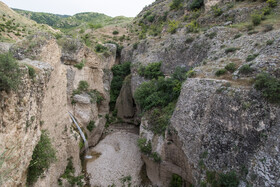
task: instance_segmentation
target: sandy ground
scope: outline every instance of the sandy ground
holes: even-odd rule
[[[95,147],[90,150],[92,152],[102,153],[99,157],[87,163],[87,172],[91,175],[90,180],[91,186],[104,186],[115,185],[116,187],[123,186],[121,179],[127,177],[131,176],[131,186],[136,186],[140,185],[141,180],[139,174],[144,161],[141,160],[141,156],[137,143],[138,135],[130,133],[124,132],[117,132],[112,134],[108,135]],[[127,186],[129,182],[125,182],[125,186]]]

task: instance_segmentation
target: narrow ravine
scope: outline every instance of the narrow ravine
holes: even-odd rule
[[[87,172],[89,176],[91,186],[120,186],[132,184],[137,186],[141,184],[140,172],[143,164],[140,151],[137,145],[138,134],[137,129],[134,125],[121,124],[113,125],[107,129],[107,133],[97,146],[90,149],[89,154],[93,155],[93,159],[87,161]]]

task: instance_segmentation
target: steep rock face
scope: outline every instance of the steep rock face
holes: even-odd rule
[[[124,120],[129,120],[133,118],[135,114],[135,105],[132,94],[131,85],[131,76],[128,76],[124,81],[120,94],[116,102],[117,116],[123,119]]]
[[[122,51],[121,61],[124,62],[141,63],[142,65],[146,65],[153,62],[162,62],[162,66],[161,68],[163,72],[169,74],[178,66],[189,68],[199,65],[207,56],[210,45],[209,41],[205,40],[205,38],[199,38],[196,42],[190,43],[186,43],[186,37],[185,30],[181,30],[179,34],[169,36],[165,36],[160,40],[155,39],[143,40],[139,43],[136,50],[131,46],[126,48]]]
[[[63,56],[61,49],[53,38],[48,36],[30,51],[25,50],[23,45],[26,41],[17,44],[12,50],[15,56],[21,59],[36,54],[35,58],[41,61],[37,61],[26,59],[22,60],[22,63],[28,64],[35,68],[37,77],[33,80],[28,77],[27,68],[24,69],[25,74],[18,93],[11,93],[8,95],[3,92],[1,98],[1,150],[11,150],[12,156],[4,166],[7,169],[12,166],[11,179],[6,182],[3,186],[25,186],[26,181],[27,169],[32,156],[33,151],[40,138],[41,130],[47,130],[53,146],[56,150],[56,160],[44,174],[44,177],[38,179],[35,186],[58,186],[57,180],[64,172],[68,162],[67,159],[71,157],[75,170],[75,176],[80,175],[82,169],[80,158],[80,149],[79,145],[81,140],[80,136],[69,117],[68,111],[73,113],[83,129],[88,135],[90,145],[95,145],[99,140],[102,134],[106,120],[104,116],[108,111],[110,82],[112,78],[110,69],[115,62],[116,47],[109,44],[110,50],[110,55],[106,57],[102,55],[94,53],[85,47],[80,48],[77,54],[72,54],[78,63],[84,60],[86,64],[82,71],[70,65],[61,63],[61,56]],[[105,98],[99,106],[87,93],[73,96],[73,100],[77,101],[76,105],[71,105],[73,90],[78,88],[79,82],[82,80],[88,81],[89,89],[96,89]],[[96,128],[90,133],[86,128],[90,120],[94,120]],[[15,160],[21,160],[20,164]],[[34,38],[40,38],[39,35]]]
[[[38,62],[34,62],[33,64],[37,72],[36,80],[34,81],[29,77],[27,68],[22,69],[23,73],[22,82],[17,93],[13,92],[7,93],[2,91],[0,98],[1,102],[0,117],[0,146],[1,154],[7,150],[10,156],[6,155],[7,159],[2,168],[1,169],[1,173],[9,172],[10,180],[4,182],[1,186],[25,186],[26,175],[25,171],[26,171],[32,156],[32,151],[36,145],[40,137],[40,131],[41,127],[43,100],[48,83],[50,79],[50,75],[52,71],[52,67],[46,63],[43,63],[45,68],[41,68],[35,65]],[[30,63],[25,61],[24,63],[28,64]]]
[[[242,167],[248,168],[249,174],[241,176],[244,180],[251,182],[256,186],[279,186],[279,173],[275,171],[275,167],[279,167],[279,140],[277,139],[279,131],[280,118],[279,107],[268,103],[255,90],[238,87],[223,87],[224,81],[196,79],[189,79],[184,85],[175,111],[171,120],[172,127],[176,130],[178,138],[185,144],[181,147],[188,159],[189,164],[193,166],[191,172],[195,180],[195,184],[199,184],[199,182],[203,177],[204,172],[201,173],[199,163],[203,161],[205,165],[206,170],[221,172],[227,172],[234,169],[237,173],[242,173]],[[201,157],[204,152],[205,157]],[[261,158],[265,158],[264,162]]]
[[[89,146],[93,146],[97,144],[100,138],[105,127],[106,120],[105,119],[105,115],[109,113],[109,109],[108,105],[110,98],[109,92],[110,88],[110,84],[112,79],[112,74],[110,70],[113,65],[114,65],[116,56],[116,46],[111,44],[107,44],[107,46],[111,55],[106,57],[100,54],[96,54],[85,47],[79,48],[76,52],[71,54],[71,59],[68,55],[68,61],[63,61],[67,66],[67,83],[68,105],[72,105],[73,114],[84,129],[88,133]],[[72,95],[73,91],[77,89],[80,81],[87,81],[89,85],[89,90],[96,90],[101,94],[104,99],[101,104],[97,104],[96,101],[92,101],[92,98],[86,93],[82,93],[82,95]],[[79,62],[85,63],[85,66],[80,70],[66,63],[70,61],[73,62],[73,66]],[[95,127],[92,132],[86,130],[86,126],[88,125],[90,121],[94,121]]]

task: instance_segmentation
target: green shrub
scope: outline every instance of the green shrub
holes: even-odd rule
[[[130,67],[131,63],[129,62],[125,62],[125,63],[117,65],[115,65],[112,67],[113,77],[111,84],[110,95],[110,109],[111,111],[114,110],[115,105],[117,98],[118,97],[123,84],[123,82],[126,76],[130,74]]]
[[[98,91],[95,89],[96,90],[91,90],[87,92],[91,97],[91,103],[92,103],[96,102],[99,106],[101,104],[104,99],[103,95]]]
[[[179,27],[180,22],[178,21],[172,20],[174,21],[169,21],[168,24],[168,32],[172,34],[176,33],[176,32]]]
[[[95,24],[89,23],[88,26],[92,29],[98,29],[103,27],[103,25],[99,23],[100,24]]]
[[[256,26],[260,24],[262,19],[262,14],[255,13],[251,15],[251,17],[253,25],[255,25]]]
[[[4,91],[2,90],[8,91],[13,90],[17,90],[19,83],[20,83],[21,75],[20,69],[18,64],[16,61],[10,53],[5,53],[7,54],[0,54],[0,91]]]
[[[239,73],[244,74],[248,74],[252,73],[253,69],[249,66],[251,65],[246,64],[240,67],[242,68],[239,69]]]
[[[193,10],[199,9],[204,5],[204,1],[202,0],[194,0],[190,5],[190,9]]]
[[[147,19],[149,22],[153,22],[155,19],[155,15],[149,15],[147,18]]]
[[[231,52],[234,52],[240,49],[238,48],[233,47],[225,49],[225,53],[227,54]]]
[[[62,46],[63,50],[67,51],[72,52],[76,51],[78,48],[75,40],[71,39],[64,39],[62,43]]]
[[[187,73],[186,75],[187,71],[186,68],[182,67],[179,67],[179,66],[175,68],[175,70],[172,75],[172,78],[177,80],[181,82],[187,79]]]
[[[234,171],[230,171],[232,172],[229,172],[225,174],[221,173],[219,176],[219,178],[218,185],[219,183],[222,187],[223,186],[238,187],[239,183],[239,180],[235,172]]]
[[[216,17],[220,16],[223,12],[221,8],[218,7],[218,5],[214,5],[216,6],[212,6],[211,8],[215,16]]]
[[[88,91],[89,85],[87,81],[82,80],[82,81],[79,82],[78,89],[80,91],[84,91],[84,92]]]
[[[192,43],[194,40],[194,38],[192,37],[187,37],[185,42],[188,43]]]
[[[166,106],[173,101],[177,99],[180,93],[181,86],[181,82],[180,81],[169,78],[166,79],[162,77],[161,77],[157,80],[154,79],[150,81],[142,83],[136,90],[134,96],[135,94],[135,99],[136,101],[144,111],[148,110],[154,107],[164,107]]]
[[[27,173],[27,184],[30,185],[31,185],[36,182],[38,178],[42,175],[45,170],[49,168],[50,164],[56,160],[55,151],[51,143],[51,141],[48,135],[47,131],[42,131],[42,133],[39,141],[34,150],[32,155],[32,159],[30,162]]]
[[[191,78],[196,76],[196,72],[193,70],[189,70],[186,74],[187,78]]]
[[[139,42],[137,42],[133,44],[133,49],[135,49],[135,51],[138,47]]]
[[[150,139],[147,143],[147,139],[145,138],[139,138],[137,144],[140,149],[141,152],[147,155],[150,155],[152,152],[152,147]]]
[[[28,69],[28,73],[31,78],[34,79],[36,76],[36,72],[34,68],[32,66],[28,65],[27,64]]]
[[[226,70],[232,73],[236,70],[236,64],[234,63],[230,63],[226,65],[225,68]]]
[[[267,98],[270,102],[279,103],[280,101],[280,80],[277,79],[273,77],[268,74],[264,73],[257,75],[255,82],[255,87],[256,89],[261,91],[263,96]]]
[[[171,4],[170,5],[170,9],[173,10],[177,10],[181,8],[182,8],[183,4],[183,0],[173,0]]]
[[[215,74],[215,75],[219,77],[220,76],[226,74],[227,70],[225,69],[220,69],[216,71]]]
[[[275,0],[267,0],[266,2],[268,3],[271,8],[273,8],[277,6],[277,1]]]
[[[84,65],[85,67],[85,62],[83,61],[79,63],[74,65],[74,67],[75,67],[80,70],[83,69]]]
[[[157,152],[153,152],[151,155],[152,159],[153,157],[154,162],[160,163],[161,162],[161,158],[159,154]]]
[[[267,24],[262,27],[264,27],[263,32],[268,32],[274,29],[272,24]]]
[[[115,30],[114,30],[112,34],[114,35],[118,35],[119,33],[119,31]]]
[[[212,33],[205,35],[207,36],[211,39],[215,38],[217,34],[217,32],[210,32]]]
[[[172,174],[172,176],[169,186],[172,187],[182,187],[183,183],[182,177],[176,174]]]
[[[242,34],[236,34],[234,37],[234,39],[236,39],[242,36]]]
[[[91,133],[92,131],[96,126],[95,127],[95,122],[91,120],[87,126],[87,128]]]
[[[140,66],[140,68],[138,70],[139,75],[144,77],[148,79],[153,79],[153,78],[157,79],[158,77],[163,76],[163,74],[160,70],[161,64],[161,62],[153,62],[155,63],[151,63],[146,66]]]
[[[198,23],[194,20],[192,21],[188,24],[186,25],[187,31],[188,32],[198,32],[199,31],[199,27]]]
[[[268,40],[266,43],[266,45],[272,45],[274,41],[275,40]]]
[[[71,186],[75,186],[76,185],[80,187],[84,187],[82,186],[84,185],[82,179],[83,181],[84,176],[83,175],[75,177],[75,169],[73,165],[72,157],[71,157],[67,159],[68,161],[66,168],[64,172],[61,176],[62,177],[59,178],[61,182],[60,182],[62,186],[62,180],[60,178],[62,178],[66,179],[69,183]]]
[[[95,51],[98,53],[102,53],[106,51],[107,51],[107,47],[104,46],[100,44],[97,44],[95,47]]]
[[[254,54],[252,55],[248,55],[247,59],[246,57],[246,62],[248,62],[254,60],[258,55],[259,54]]]
[[[271,12],[271,8],[267,6],[268,7],[264,7],[262,10],[263,15],[269,15]]]
[[[150,124],[149,129],[154,133],[160,135],[164,135],[165,132],[167,128],[170,124],[170,120],[172,116],[176,106],[176,102],[172,102],[163,108],[159,107],[160,108],[153,108],[152,110],[148,112],[148,116],[149,124]]]

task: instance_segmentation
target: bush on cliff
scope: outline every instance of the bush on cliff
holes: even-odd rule
[[[163,76],[163,74],[160,70],[161,64],[161,62],[156,62],[152,63],[146,66],[140,66],[140,68],[138,70],[139,75],[144,77],[148,79],[153,79],[153,78],[157,79],[158,77]]]
[[[32,156],[32,160],[31,160],[28,168],[27,177],[27,184],[30,185],[31,185],[36,182],[38,178],[42,175],[44,171],[50,167],[50,164],[56,160],[55,152],[56,152],[51,143],[51,140],[48,135],[47,131],[42,131],[42,133],[40,139],[33,152]]]
[[[8,91],[13,90],[17,90],[18,86],[20,82],[21,75],[19,65],[10,53],[5,53],[7,54],[0,54],[0,91],[4,91],[2,90]]]
[[[270,102],[276,103],[280,103],[280,80],[277,79],[273,77],[268,74],[264,73],[260,74],[256,77],[255,86],[256,89],[261,91],[263,96],[267,98]]]

